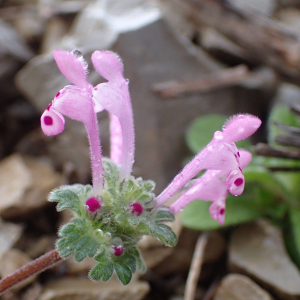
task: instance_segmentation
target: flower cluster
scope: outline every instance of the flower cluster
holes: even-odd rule
[[[145,181],[140,178],[134,178],[131,174],[134,157],[134,131],[132,110],[127,80],[123,77],[123,65],[120,59],[115,53],[108,51],[97,51],[93,53],[92,60],[95,70],[108,81],[94,87],[87,82],[87,65],[78,49],[72,52],[54,51],[54,57],[60,70],[73,84],[65,87],[59,91],[41,117],[41,127],[46,135],[56,135],[64,130],[64,115],[82,122],[86,128],[90,145],[93,184],[84,186],[79,184],[59,187],[50,194],[49,201],[56,201],[58,210],[70,209],[75,217],[60,229],[59,234],[60,238],[55,246],[63,259],[74,253],[76,261],[81,261],[87,256],[92,257],[98,262],[90,272],[90,277],[95,280],[108,280],[114,271],[122,283],[127,285],[136,269],[144,272],[145,266],[136,244],[143,235],[154,236],[168,246],[174,246],[177,241],[176,235],[164,222],[174,221],[174,215],[195,199],[213,201],[210,210],[211,216],[223,225],[225,216],[225,200],[228,192],[239,196],[243,191],[245,182],[242,170],[251,160],[251,154],[243,150],[238,151],[234,143],[253,134],[262,122],[252,115],[239,115],[232,118],[224,127],[222,132],[216,132],[212,141],[178,174],[167,188],[157,198],[153,192],[155,185],[153,181]],[[110,113],[111,159],[102,158],[96,114],[104,109]],[[168,209],[162,205],[185,186],[190,186]],[[207,170],[203,177],[190,181],[203,169]]]

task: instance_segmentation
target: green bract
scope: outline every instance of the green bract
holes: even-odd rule
[[[103,159],[104,174],[104,189],[100,200],[101,204],[101,209],[94,213],[90,213],[85,207],[86,200],[93,196],[91,186],[77,184],[70,186],[63,186],[52,191],[49,197],[49,201],[58,202],[57,207],[58,212],[67,209],[71,210],[74,216],[70,223],[63,226],[59,231],[60,238],[56,244],[56,248],[62,257],[66,258],[74,253],[75,260],[80,263],[86,256],[93,257],[97,263],[89,274],[91,279],[106,281],[110,279],[114,270],[122,284],[128,284],[137,268],[140,272],[145,272],[145,265],[137,246],[138,242],[143,235],[149,235],[158,238],[165,246],[174,246],[177,242],[177,237],[170,227],[161,223],[174,221],[174,217],[166,208],[155,209],[155,197],[153,190],[155,186],[154,182],[132,177],[125,181],[119,181],[119,167],[109,159]],[[139,215],[132,213],[131,203],[140,203],[144,211]],[[115,255],[114,250],[117,246],[123,248],[122,254]]]

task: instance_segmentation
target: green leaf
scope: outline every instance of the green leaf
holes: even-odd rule
[[[158,223],[167,222],[171,222],[175,221],[175,217],[174,216],[169,210],[163,208],[158,210],[156,215],[155,218],[155,222]]]
[[[133,252],[132,251],[132,255],[135,257],[137,264],[137,266],[140,272],[143,273],[146,271],[146,266],[143,258],[142,257],[142,256],[139,251],[135,248]]]
[[[74,219],[73,218],[72,222],[62,227],[59,232],[59,236],[62,238],[57,241],[56,247],[62,258],[66,258],[75,252],[75,260],[79,262],[83,260],[86,256],[93,257],[97,251],[100,247],[100,243],[93,237],[95,236],[90,235],[90,225],[87,220],[82,218]]]
[[[187,144],[191,151],[196,154],[201,150],[212,140],[214,132],[222,130],[222,127],[226,121],[226,117],[222,115],[214,114],[200,117],[193,121],[187,132],[186,138]]]
[[[287,202],[292,205],[297,207],[300,208],[300,197],[299,199],[300,191],[300,184],[299,186],[300,178],[300,172],[275,172],[274,175],[278,181],[282,183],[282,184],[286,189],[286,194]]]
[[[262,167],[258,166],[250,166],[243,170],[243,173],[245,177],[246,188],[247,188],[247,184],[251,183],[255,183],[259,184],[263,188],[271,192],[275,196],[279,198],[279,197],[283,199],[288,196],[287,195],[288,191],[287,190],[280,180],[278,180],[276,175]]]
[[[287,249],[292,259],[299,268],[300,268],[300,209],[294,208],[295,207],[290,207],[289,212],[289,216],[288,225],[284,233],[285,242],[286,242]]]
[[[125,263],[123,264],[129,265],[127,266],[131,269],[132,273],[135,273],[136,271],[136,259],[133,255],[127,254],[125,254],[125,256],[124,254],[122,258],[121,256],[123,262]]]
[[[93,280],[98,281],[100,280],[107,281],[112,277],[113,273],[114,266],[113,263],[107,260],[105,255],[104,254],[100,254],[95,258],[98,262],[98,263],[89,273],[89,277]]]
[[[80,200],[77,194],[72,191],[68,189],[58,189],[51,192],[48,199],[51,202],[59,202],[57,206],[57,211],[61,211],[65,209],[70,209],[77,213],[79,213],[79,211],[78,207],[80,203]]]
[[[115,271],[118,278],[123,285],[127,285],[130,281],[132,277],[132,272],[129,266],[126,265],[126,263],[115,263],[114,266]]]
[[[270,145],[274,146],[278,146],[279,144],[275,142],[275,138],[281,133],[284,133],[285,131],[274,124],[274,122],[281,123],[285,125],[299,127],[299,124],[298,119],[296,115],[292,113],[288,107],[284,105],[275,105],[272,110],[268,121],[268,141]]]
[[[164,224],[157,224],[157,227],[156,225],[155,230],[152,235],[159,239],[165,246],[174,247],[177,243],[177,237],[176,235],[170,227]]]
[[[155,182],[150,180],[146,181],[144,181],[143,186],[144,190],[148,192],[152,192],[154,190],[155,186]]]
[[[60,211],[67,209],[70,209],[77,217],[81,217],[84,213],[84,202],[91,194],[93,188],[89,185],[84,186],[80,184],[73,185],[62,186],[59,188],[52,191],[49,196],[48,200],[51,202],[58,202],[57,206],[57,210]]]
[[[300,167],[300,160],[298,160],[279,158],[268,157],[258,156],[254,155],[251,162],[251,165],[255,166],[262,166],[268,168],[281,168],[279,167],[287,168]]]

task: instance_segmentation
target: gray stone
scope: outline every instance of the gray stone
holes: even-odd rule
[[[252,8],[256,11],[270,16],[272,15],[276,7],[276,1],[274,0],[232,0],[233,3],[237,5],[247,5],[247,6]]]
[[[271,225],[267,221],[261,220],[254,223],[243,225],[236,229],[232,234],[229,249],[229,263],[231,271],[245,274],[260,282],[274,293],[281,299],[295,299],[300,297],[300,275],[299,271],[290,258],[285,249],[282,234],[280,230]]]
[[[3,253],[10,249],[17,242],[21,236],[23,230],[23,226],[16,224],[7,222],[3,222],[0,218],[0,257],[1,257]]]
[[[0,167],[0,193],[1,197],[0,200],[0,211],[3,211],[7,208],[13,206],[22,205],[22,197],[27,189],[33,184],[33,179],[31,174],[25,163],[20,155],[14,155],[2,160]]]
[[[175,250],[170,254],[166,255],[165,259],[161,263],[157,264],[153,267],[155,272],[163,276],[168,276],[176,274],[174,273],[182,274],[182,272],[188,272],[190,268],[191,262],[195,248],[196,243],[198,238],[201,233],[197,231],[194,231],[184,228],[179,238],[178,244],[176,246]],[[226,250],[226,243],[224,237],[219,233],[215,231],[210,234],[204,253],[203,265],[203,269],[201,272],[201,276],[200,280],[203,279],[211,278],[214,268],[212,268],[214,265],[224,254]],[[149,251],[149,261],[155,261],[155,254],[151,258],[151,251]],[[147,263],[147,251],[145,257]]]
[[[88,279],[83,279],[73,277],[69,278],[65,278],[54,281],[47,284],[46,285],[39,299],[40,300],[110,300],[142,300],[149,291],[149,287],[148,283],[136,281],[124,286],[115,278],[113,278],[107,282],[93,282]]]
[[[51,165],[35,158],[23,157],[18,154],[14,154],[3,160],[0,164],[0,192],[1,196],[0,201],[0,215],[7,218],[27,214],[33,210],[38,209],[47,204],[47,196],[52,189],[60,185],[61,177],[53,169]]]
[[[287,25],[291,27],[292,30],[298,31],[299,34],[300,30],[300,9],[293,7],[289,7],[291,8],[286,8],[279,10],[276,14],[276,18],[281,21]]]
[[[22,61],[26,61],[32,58],[33,54],[22,39],[11,26],[6,23],[0,19],[0,57],[7,56],[12,56],[17,59]]]
[[[279,5],[284,7],[289,6],[300,6],[300,0],[277,0],[277,1]]]
[[[280,104],[284,104],[290,106],[300,107],[300,87],[292,84],[286,83],[282,83],[279,87],[276,94],[274,99],[274,103]]]
[[[142,252],[143,257],[144,257],[147,268],[153,268],[163,261],[168,257],[175,252],[176,248],[167,247],[162,244],[159,240],[153,237],[148,236],[144,236],[139,243],[139,246]],[[170,226],[177,236],[179,238],[182,229],[182,225],[179,216],[177,216],[174,222],[168,223],[165,224],[169,226]]]
[[[247,300],[271,300],[273,299],[269,293],[264,290],[253,281],[249,278],[245,276],[237,274],[229,274],[222,280],[220,286],[219,286],[215,295],[214,300],[242,300],[240,299]]]

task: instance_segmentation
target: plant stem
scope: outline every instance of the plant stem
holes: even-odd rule
[[[53,266],[57,263],[63,260],[63,259],[59,254],[57,250],[53,250],[33,261],[24,266],[16,271],[12,274],[4,278],[0,281],[0,295],[2,294],[17,284],[34,275],[38,274],[47,269]]]
[[[94,195],[97,196],[101,195],[103,187],[103,172],[102,163],[101,150],[99,134],[97,121],[96,114],[92,111],[90,121],[86,123],[85,124],[88,136],[90,147],[90,148],[92,171],[93,187]]]

